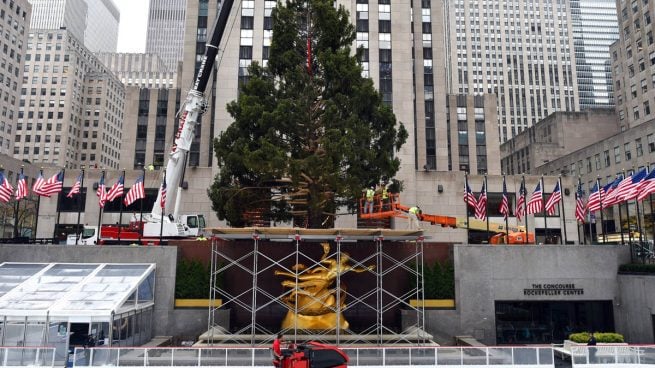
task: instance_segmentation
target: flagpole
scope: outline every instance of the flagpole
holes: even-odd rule
[[[468,195],[469,195],[468,191],[469,187],[468,180],[468,173],[465,172],[465,193],[466,197],[465,206],[465,210],[467,218],[467,223],[466,227],[467,233],[467,245],[470,241],[470,223],[469,208]]]
[[[580,244],[584,244],[584,240],[583,242],[580,241],[581,237],[580,236],[581,234],[580,229],[581,225],[577,217],[577,210],[578,202],[581,198],[580,196],[582,195],[581,190],[581,180],[579,175],[578,180],[578,184],[576,188],[575,196],[576,202],[575,214],[574,216],[576,219],[576,227],[578,238],[578,243]],[[584,236],[584,222],[582,222],[582,232]],[[562,207],[564,207],[563,204]]]
[[[544,197],[545,193],[545,189],[544,185],[543,174],[540,179],[541,185],[541,194],[542,206],[544,222],[544,244],[548,244],[548,232],[547,219],[547,215],[545,207],[545,199]]]
[[[82,203],[83,200],[87,200],[85,195],[83,199],[82,196],[84,189],[84,176],[85,172],[84,169],[84,165],[81,165],[81,173],[80,192],[78,198],[78,208],[77,219],[76,228],[78,232],[80,227],[80,222]],[[79,235],[77,236],[76,237],[76,241],[75,245],[78,245],[78,242],[81,235],[79,234],[83,234],[83,230],[82,228],[82,232],[77,234]]]
[[[40,195],[37,193],[36,213],[35,217],[35,221],[33,237],[35,240],[38,229],[38,221],[40,206]],[[43,174],[43,167],[41,167],[40,170],[40,175],[42,178]]]
[[[97,227],[97,239],[96,244],[100,245],[101,235],[101,229],[102,221],[101,221],[103,213],[104,206],[99,206],[98,226]],[[105,170],[101,170],[101,179],[104,183]],[[98,188],[100,189],[100,185],[101,185],[99,181],[98,183]],[[101,189],[102,190],[104,191],[106,189]]]
[[[55,229],[59,230],[58,227],[59,227],[61,210],[61,204],[60,202],[62,198],[60,194],[63,190],[63,188],[65,177],[65,168],[62,168],[61,172],[62,174],[61,189],[59,193],[57,195],[57,215]]]
[[[620,203],[619,204],[618,208],[619,216],[619,223],[621,239],[621,243],[624,244],[625,244],[624,235],[622,224],[622,207]]]
[[[503,195],[507,200],[507,205],[508,203],[507,210],[508,211],[505,215],[505,226],[506,224],[505,232],[506,230],[505,243],[508,244],[509,242],[509,224],[508,226],[509,209],[510,205],[509,204],[509,200],[508,196],[506,192],[506,177],[504,173],[503,176]]]
[[[120,243],[121,238],[120,237],[121,235],[122,223],[123,205],[124,193],[125,195],[124,188],[124,184],[123,186],[121,190],[121,194],[119,202],[120,202],[119,207],[119,222],[117,240],[120,245]],[[125,168],[122,173],[123,185],[125,180]]]
[[[140,206],[139,227],[139,232],[138,241],[140,245],[141,241],[143,234],[143,223],[142,219],[143,215],[143,203],[145,200],[145,182],[146,184],[145,175],[145,164],[143,164],[142,169],[142,176],[144,188],[144,198],[141,198],[140,202]]]
[[[15,196],[14,215],[14,239],[18,238],[18,224],[20,205],[19,198],[18,200]],[[24,169],[24,165],[21,165],[21,169],[20,174],[21,175],[23,175]],[[17,180],[17,184],[16,188],[17,190],[19,185],[18,185],[20,178],[18,175]]]
[[[561,237],[560,238],[560,243],[563,244],[567,244],[568,242],[566,224],[565,208],[564,203],[564,198],[561,179],[561,174],[558,178],[558,182],[560,191],[561,201],[560,203],[561,207],[561,215],[563,224],[562,224],[564,232],[564,236],[563,241]]]
[[[601,222],[601,230],[603,234],[603,243],[607,242],[606,241],[606,235],[604,223],[603,205],[602,202],[603,197],[602,188],[600,185],[600,178],[598,175],[597,180],[597,184],[599,199],[600,208]]]
[[[525,178],[523,174],[522,177],[522,189],[524,193],[520,193],[525,196],[524,199],[524,210],[525,228],[526,232],[525,237],[525,244],[528,244],[529,230],[528,224],[527,203],[528,199],[527,198],[527,189],[525,186]],[[535,243],[536,241],[536,233],[535,235]],[[536,227],[535,230],[536,232]]]
[[[163,230],[164,214],[165,208],[160,204],[161,209],[160,226],[160,235],[159,244],[161,247],[163,240]],[[163,173],[163,180],[165,180],[166,176],[166,170],[164,170]],[[468,213],[468,207],[467,209],[467,215]],[[160,185],[161,187],[161,182]]]

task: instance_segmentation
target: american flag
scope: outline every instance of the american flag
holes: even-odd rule
[[[13,192],[13,187],[2,171],[0,171],[0,201],[7,203],[10,199]]]
[[[162,216],[166,205],[167,189],[165,174],[164,172],[163,182],[162,180],[161,189],[161,193],[160,206],[162,210]]]
[[[99,204],[100,208],[104,208],[104,206],[107,201],[107,195],[106,188],[104,180],[105,178],[105,174],[103,170],[100,180],[98,184],[97,195],[99,200]]]
[[[79,173],[81,174],[77,177],[76,181],[70,190],[66,197],[68,198],[72,198],[75,195],[80,193],[81,189],[81,182],[83,178],[83,173]]]
[[[648,174],[648,169],[644,168],[639,171],[631,175],[631,181],[622,188],[622,192],[617,194],[617,199],[620,201],[628,201],[633,199],[637,197],[639,188],[642,182]]]
[[[45,180],[43,176],[42,172],[40,172],[39,175],[32,188],[33,193],[37,194],[38,195],[44,195],[42,194],[41,193],[41,189],[44,184],[45,184]]]
[[[39,189],[39,195],[48,197],[52,195],[60,192],[63,188],[63,183],[64,175],[63,171],[59,171],[58,173],[53,175],[52,177],[45,181],[45,182]]]
[[[486,192],[485,183],[484,184],[483,182],[482,187],[477,203],[475,210],[475,218],[482,220],[486,219],[487,194]]]
[[[547,201],[545,207],[546,212],[547,211],[548,215],[554,215],[556,206],[561,200],[561,189],[559,181],[558,181],[552,193]]]
[[[16,200],[19,200],[28,196],[28,189],[25,177],[23,173],[23,172],[22,168],[21,170],[17,184],[16,196]]]
[[[576,193],[576,201],[575,216],[577,220],[583,223],[584,223],[586,213],[586,209],[584,201],[584,197],[582,189],[582,184],[580,180],[579,179],[578,186]]]
[[[507,219],[510,213],[509,206],[508,196],[507,191],[505,176],[503,176],[503,193],[499,211],[504,217],[504,219]]]
[[[596,184],[591,188],[587,205],[587,210],[592,213],[601,209],[601,200],[603,196],[602,189],[598,180],[597,180]]]
[[[612,183],[607,185],[603,188],[604,190],[604,196],[602,199],[602,208],[608,208],[620,202],[619,197],[620,193],[624,193],[622,188],[626,186],[631,180],[630,176],[624,178],[624,175],[619,175]]]
[[[517,218],[518,221],[521,221],[521,219],[525,214],[525,197],[526,193],[525,184],[522,180],[521,185],[519,191],[519,196],[516,205],[515,214]]]
[[[655,169],[653,169],[644,179],[640,184],[638,193],[637,198],[638,201],[643,201],[647,197],[653,193],[655,193]]]
[[[543,209],[543,200],[542,195],[541,182],[539,182],[534,190],[530,199],[527,203],[527,214],[533,214],[541,212]]]
[[[131,205],[134,202],[139,199],[145,198],[144,178],[142,176],[138,178],[134,184],[127,193],[124,199],[124,204],[127,206]]]
[[[468,204],[468,206],[471,206],[475,208],[477,205],[477,201],[474,195],[471,190],[470,186],[468,184],[468,180],[465,184],[464,201],[464,202]]]
[[[124,177],[125,176],[121,175],[115,184],[109,189],[107,193],[106,200],[109,202],[111,202],[117,198],[123,196],[124,192]]]

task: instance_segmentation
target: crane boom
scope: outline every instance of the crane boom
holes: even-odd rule
[[[195,134],[195,128],[207,105],[204,95],[215,62],[219,47],[234,0],[223,0],[218,17],[216,19],[211,39],[206,45],[206,49],[202,59],[192,87],[185,100],[184,105],[179,114],[179,124],[174,143],[170,151],[165,173],[167,185],[178,188],[177,194],[173,196],[167,195],[165,203],[164,214],[171,212],[171,203],[175,198],[174,218],[178,217],[179,206],[181,195],[181,184],[187,160],[187,156]],[[154,218],[162,218],[162,210],[160,203],[162,194],[160,186],[159,192],[151,213]]]

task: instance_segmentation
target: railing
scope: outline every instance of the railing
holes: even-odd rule
[[[600,366],[604,367],[646,365],[655,366],[655,345],[642,346],[638,345],[599,345],[595,346],[577,345],[571,347],[571,361],[573,366]]]
[[[0,367],[54,367],[55,361],[55,348],[49,347],[0,347]]]
[[[532,346],[528,347],[402,347],[341,348],[350,357],[349,367],[364,366],[368,368],[412,366],[427,367],[459,367],[464,366],[471,368],[492,365],[496,367],[554,367],[553,349],[549,346]],[[129,367],[272,367],[272,357],[269,348],[261,348],[212,347],[214,348],[95,348],[91,349],[75,348],[74,367],[97,367],[102,366]]]

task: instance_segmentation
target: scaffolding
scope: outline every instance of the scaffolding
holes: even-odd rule
[[[325,329],[304,329],[298,326],[298,318],[292,318],[293,325],[282,330],[286,340],[293,342],[312,340],[344,346],[367,345],[423,345],[431,343],[432,336],[425,332],[425,317],[423,303],[410,303],[411,299],[424,300],[423,259],[424,237],[422,231],[375,229],[219,228],[212,230],[211,274],[208,331],[199,338],[206,345],[236,343],[254,346],[269,344],[279,331],[284,313],[298,316],[304,309],[297,304],[286,302],[297,298],[300,291],[297,280],[312,270],[325,268],[324,259],[335,259],[336,279],[333,285],[336,302],[330,308],[336,319],[336,325],[348,327]],[[277,293],[271,283],[280,281],[274,271],[295,276],[295,286]],[[229,326],[220,326],[226,312],[233,321],[235,315],[248,316]],[[225,279],[226,274],[247,286],[234,289],[234,282]],[[316,250],[320,248],[322,242],[325,252],[322,259],[317,259]],[[340,319],[355,316],[350,326]],[[343,287],[345,280],[356,287]],[[252,278],[252,283],[244,282],[246,277]],[[355,267],[359,269],[357,274],[351,273]],[[344,260],[351,263],[344,269]],[[325,243],[329,243],[328,252]]]

